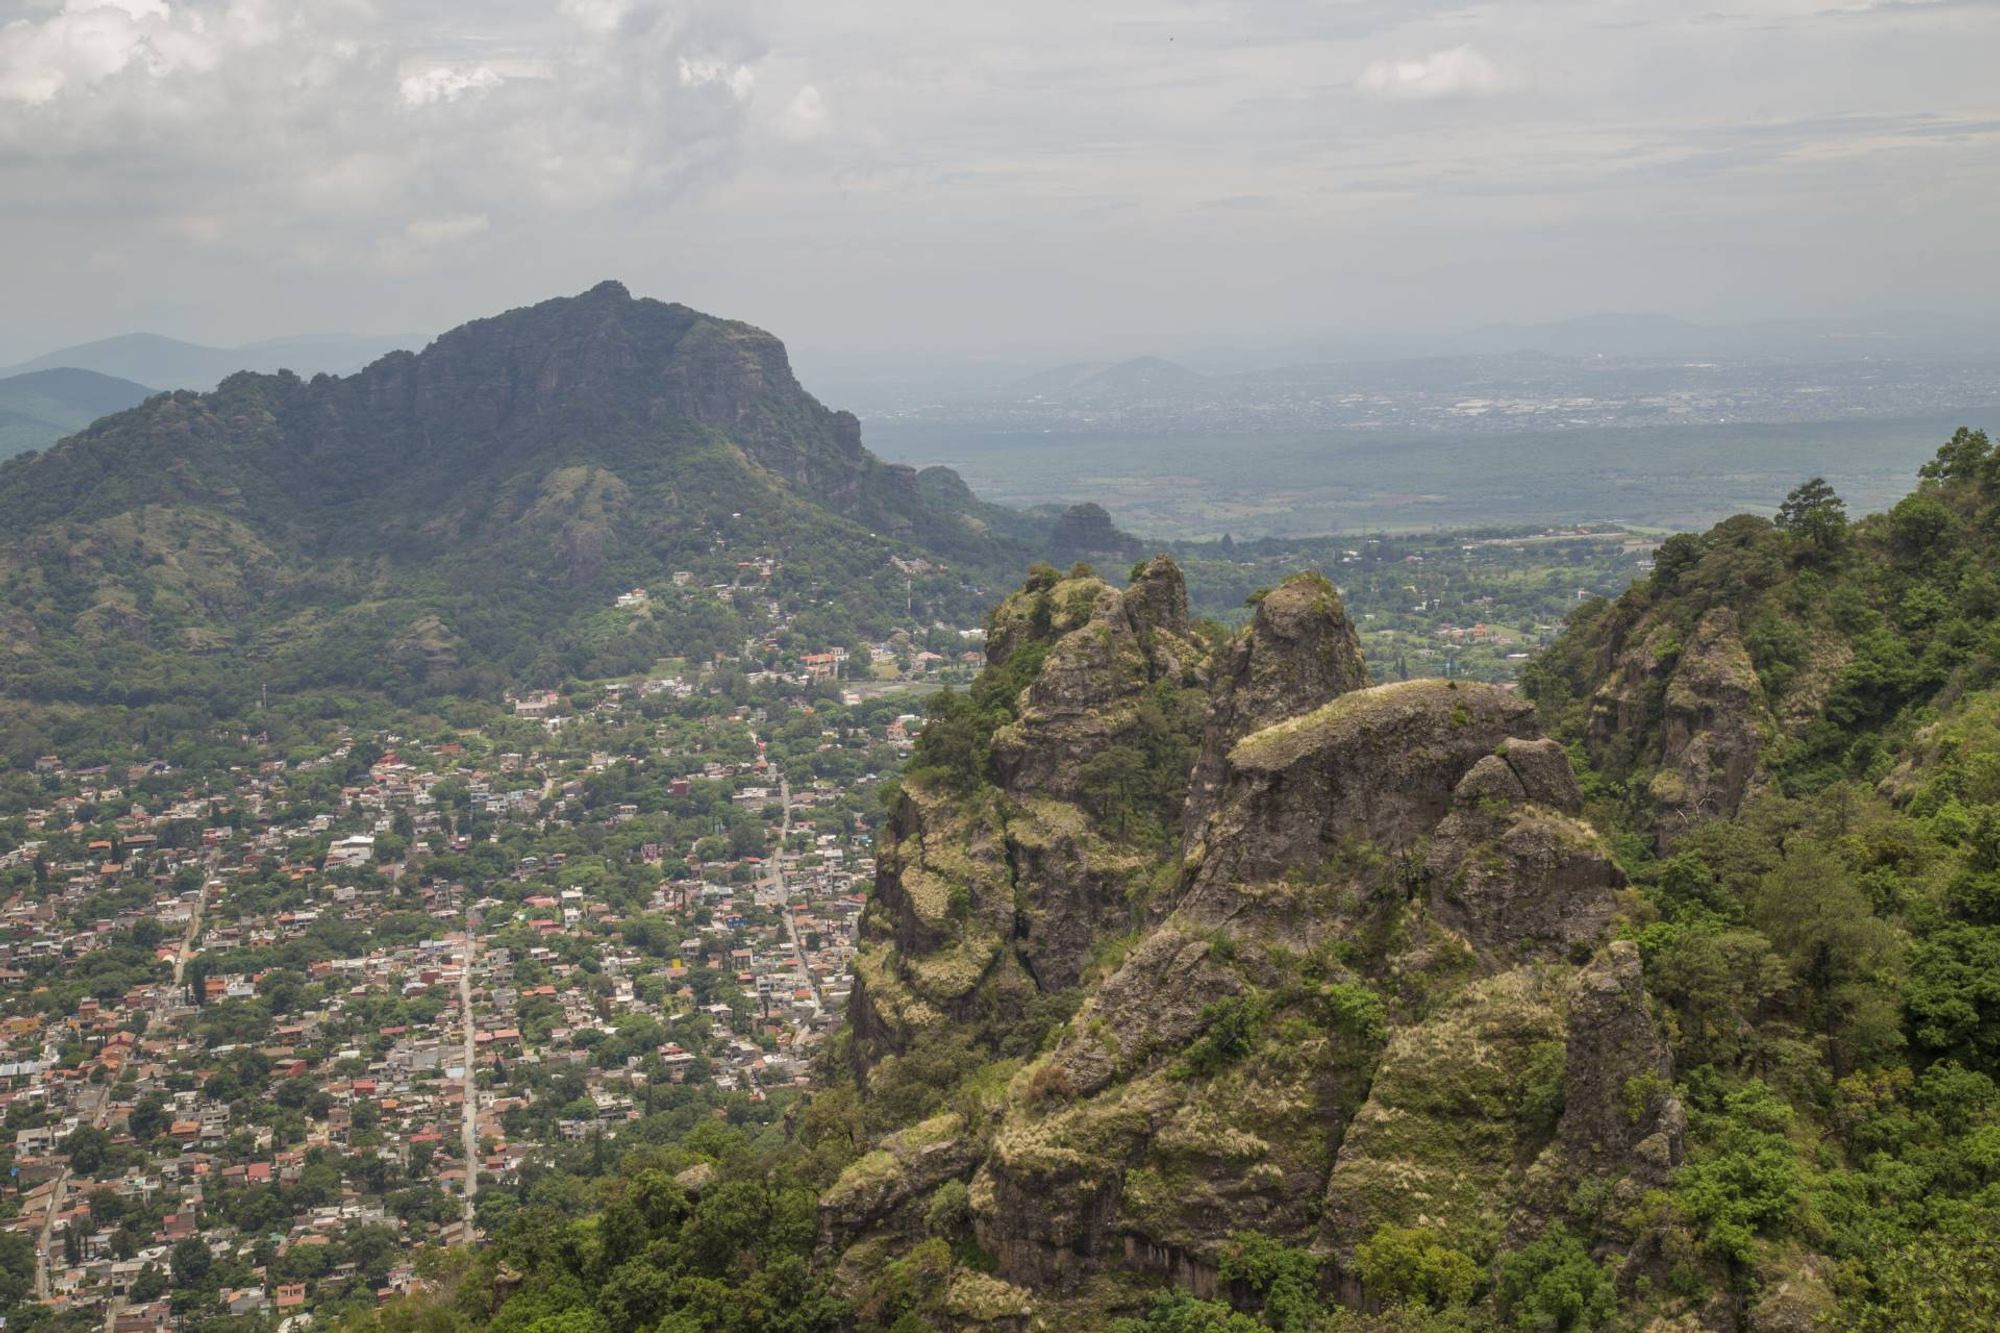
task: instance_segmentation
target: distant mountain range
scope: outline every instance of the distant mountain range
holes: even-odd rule
[[[1213,387],[1210,381],[1274,377],[1280,381],[1372,386],[1387,374],[1402,382],[1448,380],[1469,360],[1608,362],[1621,364],[1706,362],[1788,364],[1804,375],[1812,366],[1880,362],[1938,366],[2000,361],[2000,320],[1895,312],[1845,318],[1807,318],[1710,325],[1661,315],[1600,314],[1543,323],[1511,323],[1435,333],[1348,334],[1175,347],[1164,340],[1142,356],[1104,355],[1055,364],[1030,352],[958,357],[817,347],[800,355],[815,379],[868,416],[882,418],[958,404],[1037,399],[1086,406],[1106,402],[1191,396]]]
[[[1013,383],[1012,390],[1021,395],[1066,401],[1121,398],[1130,395],[1169,395],[1196,385],[1206,377],[1182,365],[1154,356],[1144,356],[1116,363],[1087,362],[1063,365]]]
[[[99,418],[137,405],[154,392],[145,385],[89,370],[65,367],[36,371],[0,378],[0,459],[47,446]]]
[[[88,370],[159,389],[189,388],[206,391],[234,372],[246,370],[269,373],[286,368],[306,377],[319,373],[349,374],[386,353],[423,342],[417,338],[327,334],[278,338],[227,348],[212,347],[149,333],[133,333],[60,349],[13,367],[0,369],[0,378],[60,367]]]

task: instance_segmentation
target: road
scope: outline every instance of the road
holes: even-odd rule
[[[788,779],[779,771],[782,814],[778,853],[769,862],[770,876],[766,883],[767,890],[778,904],[798,973],[803,976],[812,990],[819,1008],[823,1009],[824,1001],[817,978],[808,967],[801,934],[798,930],[783,873],[782,858],[790,827],[792,810]],[[800,1048],[809,1026],[801,1022],[795,1025],[795,1049]]]
[[[188,927],[175,960],[173,977],[176,990],[183,985],[186,969],[195,951],[195,946],[203,921],[208,890],[205,884],[192,911]]]
[[[37,1255],[35,1290],[37,1300],[47,1300],[50,1293],[50,1280],[56,1219],[65,1207],[67,1190],[73,1174],[66,1163],[61,1170],[50,1193],[48,1207],[41,1226]],[[100,1085],[91,1088],[82,1095],[90,1100],[88,1108],[83,1111],[83,1118],[96,1127],[103,1128],[108,1112],[110,1088]]]
[[[48,1209],[39,1234],[35,1280],[35,1297],[37,1301],[47,1301],[50,1293],[50,1258],[56,1217],[61,1212],[70,1172],[66,1164],[59,1174],[49,1197]]]
[[[463,1216],[469,1239],[474,1223],[476,1198],[478,1186],[477,1092],[474,1074],[476,1056],[475,1027],[472,1002],[472,976],[477,946],[478,914],[468,913],[464,954],[459,982],[464,1063],[462,1133],[465,1165],[465,1179],[463,1197]]]
[[[64,1208],[72,1174],[66,1163],[61,1170],[50,1193],[48,1209],[40,1228],[34,1286],[37,1300],[47,1300],[50,1293],[50,1278],[56,1220]],[[180,988],[185,985],[187,968],[197,950],[196,946],[203,925],[209,886],[204,882],[173,963],[173,989],[156,1000],[156,1011],[163,1015],[178,1005]],[[95,1127],[104,1128],[108,1118],[110,1091],[109,1087],[97,1087],[84,1094],[91,1102],[83,1114]],[[107,1328],[115,1318],[122,1302],[112,1301],[107,1316]],[[44,1056],[53,1064],[56,1053],[50,1050]]]

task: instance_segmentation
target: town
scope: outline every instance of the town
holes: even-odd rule
[[[514,1185],[644,1116],[675,1108],[741,1117],[810,1085],[816,1052],[841,1019],[885,783],[910,749],[924,692],[976,670],[978,631],[962,632],[957,653],[931,652],[899,635],[850,665],[847,650],[747,655],[625,680],[513,695],[477,720],[412,717],[375,731],[331,721],[314,740],[235,734],[198,753],[110,767],[49,755],[9,781],[0,810],[0,1101],[5,1113],[0,1282],[75,1325],[135,1333],[237,1315],[298,1328],[411,1290],[426,1248],[467,1244],[500,1223]]]
[[[0,1284],[13,1326],[142,1333],[223,1323],[298,1331],[427,1288],[427,1264],[499,1231],[517,1209],[555,1205],[629,1134],[683,1136],[705,1119],[774,1124],[808,1087],[843,1018],[886,792],[913,746],[928,693],[971,680],[984,661],[983,630],[934,624],[866,637],[801,631],[801,594],[772,595],[780,563],[759,555],[711,582],[687,573],[617,594],[601,613],[620,631],[690,605],[734,606],[758,627],[734,652],[664,660],[629,676],[518,690],[488,702],[260,698],[252,718],[150,755],[131,736],[42,758],[0,779],[0,1155]],[[1459,674],[1505,682],[1576,598],[1650,556],[1651,542],[1602,526],[1499,536],[1332,539],[1203,553],[1188,566],[1196,601],[1227,615],[1250,588],[1304,562],[1336,570],[1378,675]],[[944,570],[896,562],[900,579],[945,577]]]

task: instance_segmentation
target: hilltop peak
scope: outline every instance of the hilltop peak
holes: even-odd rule
[[[782,343],[767,331],[604,284],[464,324],[416,352],[396,351],[347,376],[234,372],[213,393],[172,392],[101,420],[35,458],[0,468],[0,504],[11,524],[0,567],[71,556],[103,605],[121,609],[83,623],[48,597],[0,604],[0,620],[48,646],[108,630],[125,651],[171,656],[193,642],[220,660],[283,643],[305,673],[367,644],[364,676],[389,688],[448,664],[546,680],[593,662],[619,665],[685,649],[689,634],[740,643],[727,619],[694,617],[680,628],[638,626],[614,652],[576,646],[561,663],[562,627],[622,593],[707,564],[733,575],[739,564],[794,557],[805,569],[840,569],[845,604],[870,604],[847,580],[894,579],[879,605],[910,614],[914,598],[890,558],[899,552],[937,581],[940,604],[970,615],[973,582],[945,568],[997,569],[1023,562],[1004,514],[981,505],[954,479],[883,463],[863,446],[858,418],[822,405],[797,382]],[[137,568],[81,556],[79,546],[141,514],[167,518],[156,563]],[[167,611],[156,574],[183,558],[182,539],[231,554],[194,606]],[[347,570],[366,567],[387,601],[345,628],[309,609],[314,597],[358,598]],[[68,697],[94,699],[95,675],[79,671],[61,682]],[[394,642],[442,645],[400,664]]]

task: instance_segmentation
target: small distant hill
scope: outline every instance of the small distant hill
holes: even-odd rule
[[[284,337],[227,348],[213,347],[149,333],[134,333],[67,347],[1,371],[1,376],[61,368],[82,369],[163,389],[211,390],[229,375],[244,370],[268,373],[286,369],[307,377],[320,373],[349,374],[381,356],[421,340],[411,338],[336,334]]]
[[[31,450],[43,449],[101,417],[139,405],[154,392],[145,385],[90,370],[62,367],[0,378],[0,457],[9,457]]]
[[[1205,377],[1186,367],[1153,355],[1114,363],[1071,363],[1017,381],[1012,388],[1021,395],[1084,403],[1103,400],[1178,394],[1200,383]]]
[[[1047,544],[1050,554],[1060,559],[1105,559],[1130,560],[1138,558],[1144,548],[1138,538],[1117,528],[1108,512],[1097,503],[1085,502],[1066,508],[1052,523]]]

